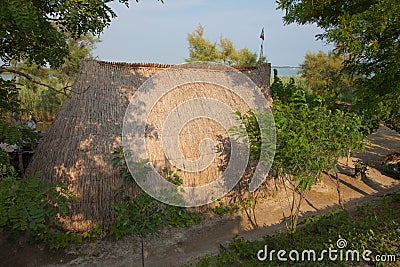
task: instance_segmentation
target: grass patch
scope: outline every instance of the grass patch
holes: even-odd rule
[[[265,236],[262,241],[247,241],[240,237],[232,239],[228,250],[224,250],[217,256],[210,256],[201,258],[196,262],[185,266],[313,266],[400,266],[400,193],[384,196],[379,204],[367,203],[357,206],[355,211],[351,213],[343,210],[334,210],[326,214],[315,217],[311,216],[301,222],[304,227],[293,234],[282,232]],[[332,256],[337,255],[337,260],[331,260],[327,252],[321,261],[308,260],[307,256],[301,261],[301,253],[305,250],[314,250],[316,254],[316,259],[321,258],[321,251],[330,249],[337,250],[335,255],[333,251]],[[260,261],[257,257],[257,253],[265,248],[267,245],[268,256],[265,261]],[[354,256],[354,261],[349,253],[347,262],[345,254],[349,250],[359,250],[360,261]],[[290,250],[296,250],[300,253],[299,261],[292,261],[289,257]],[[278,250],[283,250],[287,253],[283,256],[288,261],[278,261],[277,254]],[[338,249],[337,239],[343,239],[347,241],[347,245],[342,249]],[[367,255],[372,261],[363,261],[362,252],[370,249],[371,254]],[[378,261],[377,254],[386,256],[386,261]],[[272,261],[268,258],[271,250],[275,250]],[[343,251],[342,261],[340,259],[340,251]],[[390,255],[394,255],[396,259],[394,262]],[[292,258],[296,258],[296,254],[292,253]]]

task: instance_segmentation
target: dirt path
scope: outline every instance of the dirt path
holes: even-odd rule
[[[283,191],[259,204],[256,214],[257,221],[260,227],[253,231],[245,215],[239,214],[235,217],[223,218],[216,216],[208,218],[199,225],[183,229],[163,229],[159,237],[150,237],[146,239],[146,266],[176,266],[194,260],[198,257],[219,253],[220,245],[237,235],[253,240],[285,228],[283,217],[283,213],[288,214],[288,203]],[[370,168],[367,179],[357,180],[350,176],[353,172],[352,166],[346,166],[346,159],[342,160],[340,166],[341,172],[339,176],[342,182],[341,188],[347,209],[352,209],[358,202],[372,200],[386,193],[400,190],[400,181],[381,174],[379,163],[385,155],[395,151],[400,151],[400,135],[383,126],[378,131],[370,136],[371,145],[365,152],[354,154],[352,160],[361,159],[369,164]],[[65,250],[59,252],[58,257],[50,253],[54,257],[47,261],[34,258],[35,254],[31,251],[22,257],[27,256],[32,258],[33,264],[13,265],[18,266],[43,266],[46,262],[48,266],[141,266],[140,253],[140,241],[134,237],[125,237],[117,241],[110,238],[95,243],[72,246]],[[324,175],[321,182],[313,188],[302,208],[301,216],[322,213],[338,206],[338,197],[336,187],[336,181]],[[47,251],[43,249],[36,256],[45,258]],[[1,246],[5,246],[4,241]]]

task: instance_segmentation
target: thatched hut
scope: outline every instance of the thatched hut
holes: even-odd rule
[[[85,231],[98,224],[108,227],[114,220],[111,205],[116,190],[127,182],[120,178],[118,171],[112,167],[112,153],[115,148],[121,145],[121,135],[124,115],[131,97],[135,92],[149,77],[162,70],[170,67],[170,65],[148,64],[132,64],[105,62],[88,60],[82,62],[77,79],[69,96],[64,103],[52,124],[41,141],[28,167],[30,173],[39,172],[43,178],[53,182],[62,182],[68,184],[71,190],[77,194],[78,199],[71,204],[70,215],[65,221],[65,228],[81,231]],[[265,96],[268,97],[270,76],[270,64],[265,64],[252,68],[237,68],[248,76],[261,88]],[[133,185],[126,183],[126,187],[129,194],[133,194],[138,190]]]

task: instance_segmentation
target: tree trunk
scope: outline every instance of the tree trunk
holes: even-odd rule
[[[21,174],[21,177],[24,177],[25,175],[23,160],[23,150],[21,149],[19,149],[17,153],[18,155],[18,168]]]
[[[339,204],[341,208],[342,209],[344,210],[345,209],[344,204],[342,198],[340,183],[340,179],[338,175],[338,174],[337,170],[335,173],[337,185],[338,199]]]
[[[142,267],[146,266],[145,265],[144,262],[145,258],[144,255],[144,237],[142,236],[140,236],[141,240],[141,251],[142,263]]]

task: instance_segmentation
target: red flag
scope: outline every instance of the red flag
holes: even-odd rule
[[[264,40],[264,29],[263,27],[260,35],[260,39]]]

